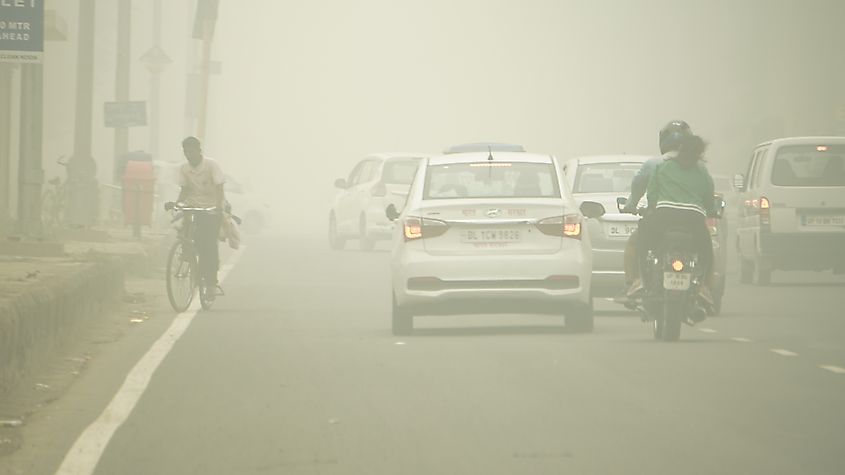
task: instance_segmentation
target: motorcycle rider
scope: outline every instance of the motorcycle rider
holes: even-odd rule
[[[648,195],[652,200],[654,210],[651,216],[649,225],[640,237],[642,243],[638,252],[647,252],[648,248],[657,244],[669,228],[680,228],[692,231],[693,243],[706,279],[699,288],[699,298],[708,306],[713,307],[713,298],[711,293],[713,257],[712,239],[706,223],[706,217],[715,215],[714,182],[702,161],[707,145],[701,137],[694,135],[687,135],[682,138],[677,153],[672,154],[657,166],[649,183]]]
[[[621,211],[625,213],[635,214],[639,202],[646,193],[652,176],[659,165],[673,154],[676,154],[683,139],[693,134],[690,127],[684,120],[672,120],[659,131],[659,146],[661,155],[648,160],[642,165],[632,181],[630,195],[625,206]],[[643,287],[640,271],[640,256],[645,255],[639,251],[643,249],[641,236],[650,225],[650,213],[645,213],[638,224],[638,229],[633,232],[629,238],[624,253],[624,267],[626,286],[625,298],[620,298],[622,303],[640,291]],[[648,197],[647,201],[652,209],[654,200]]]

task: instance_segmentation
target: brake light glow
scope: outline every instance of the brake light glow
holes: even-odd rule
[[[581,224],[580,217],[576,215],[567,215],[564,220],[563,230],[563,234],[568,237],[576,238],[580,239],[581,233]]]
[[[676,259],[672,261],[671,266],[673,270],[677,272],[681,272],[684,268],[684,264],[681,260],[677,259]]]
[[[572,215],[560,216],[547,218],[539,221],[537,226],[541,232],[547,235],[566,237],[577,239],[581,239],[582,229],[582,225],[580,215]]]
[[[431,238],[440,236],[448,231],[449,225],[445,222],[432,219],[413,217],[407,217],[404,223],[404,235],[405,241],[410,241],[422,238]]]
[[[422,222],[420,218],[410,217],[405,219],[404,226],[404,232],[405,240],[409,241],[421,238],[423,237],[422,230]]]
[[[761,197],[759,200],[760,220],[760,224],[766,226],[770,225],[770,209],[771,205],[769,200],[765,197]]]

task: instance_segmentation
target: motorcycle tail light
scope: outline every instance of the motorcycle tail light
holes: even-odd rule
[[[674,259],[671,264],[672,269],[677,272],[680,272],[684,270],[684,262],[679,259]]]

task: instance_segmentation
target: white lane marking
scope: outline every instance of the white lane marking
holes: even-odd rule
[[[138,401],[145,391],[153,374],[175,344],[185,332],[201,307],[197,298],[187,311],[176,316],[170,327],[153,345],[129,373],[120,389],[97,419],[84,430],[65,457],[56,475],[85,475],[93,473],[113,434],[128,418]],[[220,273],[219,280],[223,281],[239,259],[246,247],[242,245],[241,252],[234,254],[230,258],[230,265],[224,266]]]
[[[750,343],[754,341],[750,339],[743,337],[732,337],[731,340],[738,342],[745,343]]]
[[[698,330],[699,332],[712,334],[717,333],[717,331],[713,329],[707,328],[699,328]]]
[[[798,356],[798,354],[788,350],[782,349],[770,349],[770,351],[779,355],[789,357]]]
[[[401,341],[397,341],[396,343],[395,341],[395,345],[400,346],[406,345],[406,343]]]
[[[821,368],[836,374],[845,374],[845,368],[840,367],[831,365],[823,365],[819,367]]]

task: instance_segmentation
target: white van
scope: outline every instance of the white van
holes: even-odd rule
[[[778,139],[758,145],[754,150],[746,175],[736,175],[735,181],[739,194],[737,237],[742,283],[754,282],[764,285],[770,282],[772,270],[804,270],[821,271],[831,269],[837,274],[845,273],[845,137],[802,137]]]

